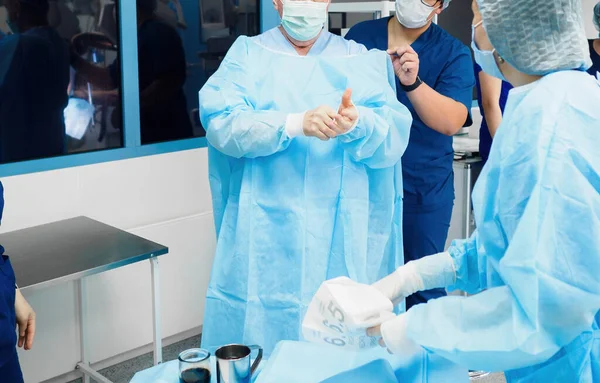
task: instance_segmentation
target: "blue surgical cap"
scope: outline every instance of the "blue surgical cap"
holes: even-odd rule
[[[478,0],[480,10],[487,33],[492,44],[500,56],[521,72],[530,75],[544,75],[561,70],[586,69],[591,66],[588,43],[586,37],[582,11],[581,0]]]

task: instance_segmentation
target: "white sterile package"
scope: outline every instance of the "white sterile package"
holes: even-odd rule
[[[370,285],[360,284],[345,277],[341,277],[324,282],[320,287],[310,303],[302,325],[302,332],[305,340],[314,343],[327,344],[353,350],[369,349],[378,346],[378,338],[366,336],[366,329],[379,325],[395,316],[392,302],[380,292]]]

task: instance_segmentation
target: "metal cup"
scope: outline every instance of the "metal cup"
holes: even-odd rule
[[[217,361],[217,383],[250,383],[252,375],[255,371],[262,359],[263,351],[262,347],[254,345],[248,346],[234,344],[220,347],[215,354]],[[252,350],[257,350],[258,354],[253,364],[251,366],[251,354]]]

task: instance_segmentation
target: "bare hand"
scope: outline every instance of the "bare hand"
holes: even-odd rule
[[[338,114],[331,108],[327,106],[320,106],[313,110],[306,112],[304,116],[303,127],[303,131],[305,136],[318,138],[324,141],[326,141],[339,135],[339,133],[335,131],[339,128],[335,125],[335,120],[339,118]]]
[[[354,105],[351,100],[352,93],[352,89],[346,89],[342,97],[342,101],[338,110],[339,117],[335,120],[337,127],[336,132],[340,134],[344,134],[348,132],[355,124],[359,117],[357,108]]]
[[[403,46],[387,50],[387,53],[391,55],[393,65],[396,76],[398,77],[403,86],[410,86],[416,83],[419,71],[420,63],[418,55],[410,45],[403,45]]]
[[[16,290],[15,304],[15,308],[18,328],[19,332],[18,347],[20,348],[24,346],[25,350],[29,350],[32,348],[35,335],[36,321],[36,314],[32,308],[22,295],[19,289]]]

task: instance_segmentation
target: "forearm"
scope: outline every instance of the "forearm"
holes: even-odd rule
[[[412,261],[400,267],[394,273],[372,285],[392,301],[397,302],[402,299],[417,292],[437,288],[444,288],[455,284],[456,280],[456,272],[454,260],[449,253],[441,253],[424,257],[418,260]]]
[[[445,288],[449,290],[461,290],[474,293],[479,291],[487,285],[480,272],[485,273],[485,267],[480,260],[480,256],[477,251],[478,235],[476,231],[471,238],[459,241],[454,241],[447,252],[427,256],[418,260],[412,261],[400,267],[393,273],[372,285],[391,300],[397,302],[406,297],[417,292],[437,288]]]
[[[437,92],[426,84],[423,84],[413,91],[408,93],[408,97],[415,109],[417,113],[425,125],[438,132],[450,136],[455,134],[463,127],[468,115],[468,109],[462,104]]]
[[[495,136],[496,132],[502,121],[502,111],[499,105],[495,103],[495,105],[484,106],[485,110],[485,120],[490,134],[493,138]]]
[[[381,328],[384,341],[389,349],[395,353],[403,353],[405,349],[414,348],[420,346],[449,360],[469,368],[493,371],[501,371],[525,367],[544,362],[559,350],[561,346],[542,326],[534,326],[515,331],[515,327],[523,320],[519,305],[508,286],[503,286],[488,290],[476,296],[464,297],[447,296],[412,308],[405,314],[383,324]]]

